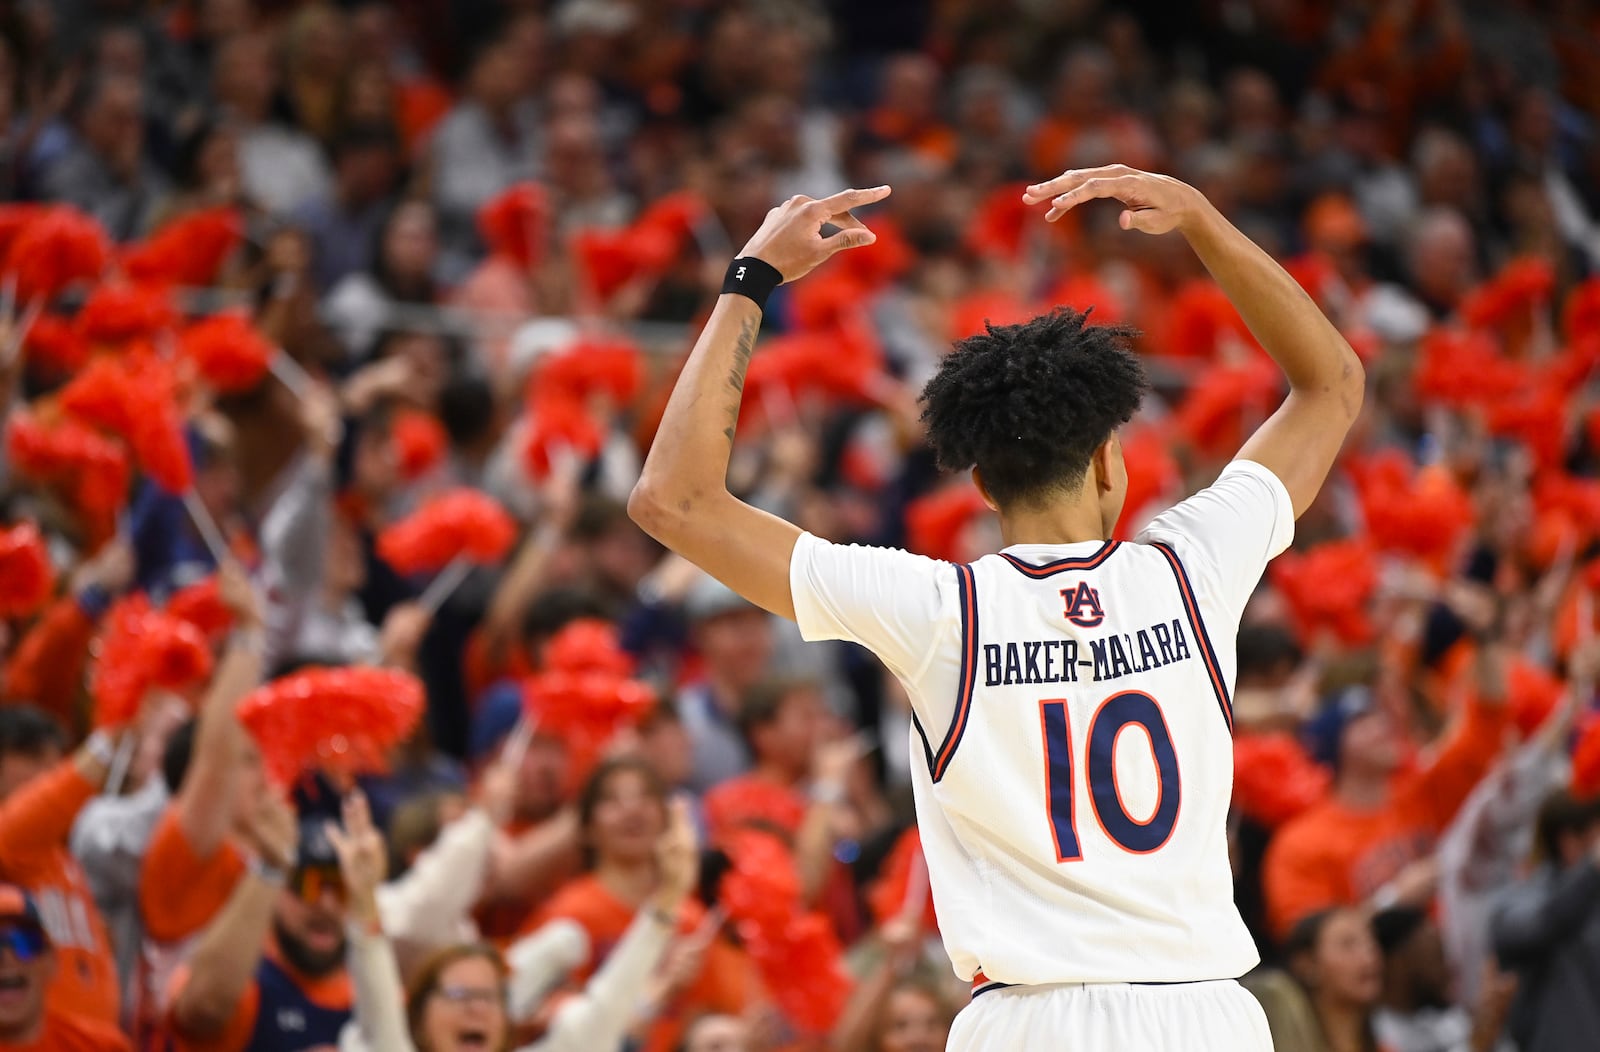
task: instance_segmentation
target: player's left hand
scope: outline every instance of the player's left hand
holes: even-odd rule
[[[1029,205],[1050,201],[1045,220],[1054,222],[1080,203],[1099,198],[1114,198],[1126,206],[1119,219],[1122,229],[1157,234],[1183,229],[1202,213],[1207,203],[1203,195],[1192,187],[1172,177],[1141,171],[1119,164],[1095,168],[1069,171],[1053,179],[1027,187],[1022,200]]]
[[[884,200],[891,192],[887,185],[874,188],[845,190],[820,200],[798,195],[770,210],[761,226],[746,244],[739,256],[759,258],[778,270],[785,283],[796,281],[840,250],[871,245],[877,237],[849,212],[853,209]],[[823,228],[830,224],[841,229],[826,237],[822,235]]]

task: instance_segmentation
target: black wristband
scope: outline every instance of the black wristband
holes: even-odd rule
[[[783,280],[781,273],[775,268],[761,259],[753,257],[742,257],[734,259],[729,267],[721,290],[722,294],[735,294],[748,298],[764,311],[768,299],[774,290]]]

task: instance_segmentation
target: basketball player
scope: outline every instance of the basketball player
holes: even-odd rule
[[[1116,429],[1136,413],[1147,384],[1124,329],[1089,326],[1070,308],[960,341],[921,395],[928,440],[947,469],[967,470],[999,518],[1005,549],[962,567],[892,550],[831,544],[731,497],[724,483],[746,369],[770,288],[801,277],[837,251],[872,243],[873,236],[849,211],[885,198],[889,188],[847,191],[817,202],[799,196],[774,209],[731,267],[721,296],[675,388],[629,509],[647,531],[759,605],[796,620],[807,639],[849,639],[870,648],[905,684],[914,709],[913,774],[919,823],[945,946],[959,975],[974,980],[976,998],[952,1028],[950,1048],[1254,1052],[1272,1047],[1262,1010],[1234,980],[1258,961],[1234,904],[1224,830],[1232,782],[1231,694],[1237,621],[1267,562],[1290,543],[1295,519],[1314,499],[1363,400],[1364,374],[1352,349],[1291,278],[1189,186],[1170,178],[1116,166],[1068,173],[1026,191],[1050,222],[1095,197],[1120,200],[1124,230],[1184,236],[1288,379],[1289,394],[1211,487],[1159,516],[1134,543],[1109,541],[1128,487]]]

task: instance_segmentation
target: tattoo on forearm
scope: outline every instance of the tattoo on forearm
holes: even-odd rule
[[[726,409],[728,424],[724,432],[731,445],[734,440],[746,374],[752,356],[759,323],[759,319],[751,318],[743,322],[735,346],[734,362],[728,376],[727,385],[732,398]]]

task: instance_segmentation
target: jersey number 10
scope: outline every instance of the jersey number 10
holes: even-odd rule
[[[1104,833],[1124,850],[1138,854],[1152,853],[1166,844],[1175,827],[1181,804],[1181,781],[1176,752],[1159,704],[1151,696],[1134,690],[1114,694],[1101,703],[1089,722],[1084,753],[1086,781],[1090,791],[1092,812]],[[1039,702],[1046,757],[1046,796],[1058,862],[1080,861],[1083,857],[1077,830],[1074,768],[1075,748],[1067,702],[1063,699],[1049,699]],[[1127,812],[1117,783],[1116,746],[1122,731],[1136,727],[1147,735],[1158,777],[1158,796],[1154,811],[1141,821]]]

